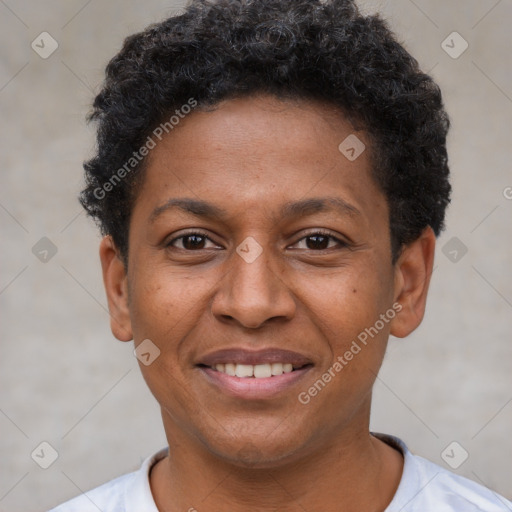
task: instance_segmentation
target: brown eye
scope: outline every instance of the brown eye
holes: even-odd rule
[[[189,251],[199,250],[206,249],[205,245],[207,241],[211,241],[205,234],[201,233],[189,233],[171,240],[167,246],[168,247],[173,247]],[[175,244],[180,241],[181,242],[181,246]]]
[[[295,245],[303,243],[303,246],[297,248],[318,251],[330,249],[337,246],[341,248],[345,247],[349,244],[335,237],[329,233],[317,232],[309,234],[301,239]],[[334,242],[334,245],[331,243]]]
[[[309,249],[315,249],[320,250],[328,248],[329,242],[330,237],[323,235],[312,235],[305,238],[309,241],[305,243]]]

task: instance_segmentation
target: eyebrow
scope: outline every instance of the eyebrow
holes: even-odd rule
[[[286,203],[280,208],[280,216],[285,219],[293,217],[302,217],[314,214],[333,211],[345,216],[360,216],[361,214],[357,208],[339,197],[327,197],[325,198],[312,198]],[[186,198],[173,198],[157,208],[151,213],[149,221],[152,223],[161,215],[165,212],[174,208],[180,209],[185,212],[199,217],[224,220],[229,216],[227,211],[212,204],[201,200]]]
[[[361,214],[359,210],[354,206],[346,201],[338,197],[328,197],[326,198],[311,198],[294,202],[286,203],[281,209],[280,213],[282,218],[301,217],[317,213],[329,212],[333,211],[338,213],[343,216],[360,216]]]
[[[224,210],[205,201],[187,198],[172,198],[162,205],[156,208],[151,214],[149,219],[152,224],[160,215],[169,210],[176,208],[199,217],[210,218],[214,219],[217,218],[223,218],[227,217],[227,212]]]

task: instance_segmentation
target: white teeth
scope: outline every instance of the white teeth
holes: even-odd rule
[[[230,376],[234,376],[236,375],[235,370],[235,366],[237,365],[230,363],[226,364],[225,365],[225,373]]]
[[[272,376],[271,368],[270,364],[259,364],[261,365],[256,365],[255,364],[253,373],[255,378],[267,378]]]
[[[278,376],[284,373],[289,373],[293,371],[293,365],[290,363],[269,363],[254,365],[250,365],[230,363],[224,364],[216,364],[215,369],[230,376],[242,377],[267,378],[274,376]]]
[[[272,363],[271,366],[271,372],[273,376],[280,375],[284,374],[283,369],[283,364],[281,363]]]
[[[253,375],[254,369],[254,365],[250,365],[236,364],[235,369],[235,375],[238,377],[252,377]]]

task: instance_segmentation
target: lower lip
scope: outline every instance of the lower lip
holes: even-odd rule
[[[260,378],[248,377],[242,378],[234,376],[230,376],[225,373],[220,372],[208,367],[198,367],[209,381],[221,389],[229,395],[240,398],[249,399],[259,399],[270,398],[290,388],[303,378],[306,373],[311,369],[311,366],[307,366],[288,373],[283,373],[282,375],[265,378]]]

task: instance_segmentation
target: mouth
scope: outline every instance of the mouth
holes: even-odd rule
[[[215,352],[202,358],[200,363],[196,365],[208,382],[224,393],[233,397],[248,399],[259,399],[270,398],[289,390],[313,367],[312,361],[303,355],[289,351],[277,349],[262,350],[257,352],[251,351],[230,349]]]
[[[232,377],[260,379],[275,377],[301,369],[308,365],[295,366],[291,363],[281,363],[266,363],[254,365],[249,364],[227,363],[219,363],[212,367],[202,365],[198,365],[205,368],[209,368]]]

